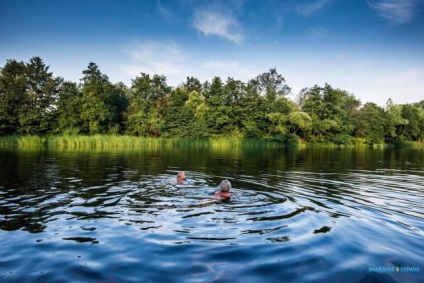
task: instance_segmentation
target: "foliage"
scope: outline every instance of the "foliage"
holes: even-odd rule
[[[219,77],[203,82],[194,77],[187,77],[186,81],[176,88],[168,87],[165,75],[140,73],[128,87],[121,83],[113,84],[94,62],[87,65],[80,83],[69,82],[55,76],[39,57],[33,57],[27,63],[9,59],[0,71],[0,136],[9,137],[18,144],[45,143],[67,146],[120,145],[141,146],[138,136],[148,139],[158,137],[208,139],[233,141],[240,139],[266,140],[286,144],[295,144],[307,142],[329,143],[340,146],[349,145],[360,146],[387,143],[405,144],[409,141],[422,142],[424,138],[424,101],[412,104],[397,105],[390,99],[384,108],[372,103],[367,103],[361,107],[361,103],[354,95],[326,84],[302,89],[294,102],[286,96],[292,92],[282,75],[274,68],[245,82],[230,77],[225,81]],[[117,135],[124,135],[118,140]]]
[[[23,101],[25,100],[27,86],[26,67],[25,63],[14,60],[8,60],[5,66],[1,69],[0,82],[0,134],[12,134],[17,132],[20,126],[19,121],[19,117],[24,111],[24,105]]]
[[[353,134],[355,127],[355,116],[358,110],[360,103],[354,96],[342,90],[332,88],[330,85],[326,84],[324,87],[314,86],[313,88],[306,90],[302,90],[302,99],[303,103],[302,110],[308,114],[312,120],[310,139],[316,141],[329,141],[338,144],[349,144],[351,139],[345,138]]]
[[[57,97],[62,83],[62,79],[53,77],[52,73],[48,71],[49,67],[45,65],[41,58],[37,57],[32,57],[28,63],[18,62],[15,60],[9,60],[1,71],[0,80],[0,134],[22,133],[25,134],[46,134],[54,130],[57,118],[56,115],[56,107]]]
[[[355,129],[357,137],[365,138],[368,144],[372,145],[375,144],[379,144],[383,142],[385,123],[384,110],[380,107],[373,103],[366,103],[360,110],[358,114],[357,124]]]
[[[312,127],[312,119],[309,115],[308,113],[299,111],[295,111],[297,112],[291,112],[288,116],[288,121],[291,128],[293,134],[297,134],[300,130],[302,132],[304,137],[311,129]]]
[[[129,104],[126,115],[126,133],[139,136],[150,136],[157,137],[162,135],[162,129],[164,126],[164,120],[167,104],[168,94],[170,90],[166,83],[166,77],[164,76],[155,75],[151,78],[149,74],[142,73],[132,81],[132,85],[130,89]]]
[[[83,120],[81,117],[82,92],[81,92],[76,83],[70,82],[64,82],[59,92],[59,97],[57,105],[57,124],[56,133],[62,133],[68,135],[75,135],[79,134],[82,130],[83,126]]]

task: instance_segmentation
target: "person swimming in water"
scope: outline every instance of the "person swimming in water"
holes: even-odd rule
[[[187,207],[205,207],[213,205],[224,202],[230,201],[231,195],[230,191],[231,187],[231,183],[227,180],[223,180],[220,184],[220,186],[219,190],[213,193],[213,200],[209,200],[209,201],[197,204],[188,205]]]
[[[185,172],[183,171],[181,171],[177,173],[177,177],[176,180],[178,184],[184,183],[185,179],[186,181]]]
[[[230,181],[226,180],[224,180],[220,183],[220,187],[219,191],[216,191],[214,195],[217,198],[225,199],[229,199],[231,197],[231,193],[229,192],[231,188],[231,184]]]

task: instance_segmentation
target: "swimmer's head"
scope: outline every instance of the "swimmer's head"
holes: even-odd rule
[[[181,182],[185,180],[186,179],[185,174],[185,172],[183,171],[181,171],[177,173],[177,181]]]
[[[231,184],[230,181],[226,180],[223,180],[220,184],[220,191],[223,192],[229,192],[231,188]]]

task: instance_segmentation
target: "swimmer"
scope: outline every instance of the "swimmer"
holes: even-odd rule
[[[187,207],[193,208],[194,207],[205,207],[213,205],[219,203],[229,201],[231,197],[231,193],[229,192],[231,188],[231,183],[227,180],[223,180],[220,185],[220,189],[213,194],[214,195],[214,199],[203,203],[198,204],[188,205]]]
[[[220,185],[220,190],[216,192],[215,192],[214,196],[217,198],[228,199],[231,197],[231,193],[229,192],[231,188],[231,184],[230,181],[227,180],[223,180]]]
[[[177,177],[176,180],[178,184],[184,183],[185,179],[186,181],[185,172],[183,171],[181,171],[177,173]]]

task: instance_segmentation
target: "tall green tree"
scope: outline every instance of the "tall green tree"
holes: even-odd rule
[[[191,134],[191,128],[194,121],[194,112],[190,111],[190,108],[184,107],[189,98],[189,93],[185,87],[179,87],[173,90],[172,90],[169,96],[167,106],[165,113],[165,127],[164,131],[167,136],[174,137],[189,137]]]
[[[126,116],[127,133],[143,136],[161,136],[164,126],[168,97],[170,90],[166,83],[166,77],[164,76],[155,75],[151,78],[149,74],[141,73],[142,74],[132,81],[129,98],[129,105]]]
[[[129,98],[129,105],[127,109],[126,116],[126,130],[128,134],[140,136],[148,136],[148,124],[147,126],[148,113],[153,104],[149,98],[151,90],[150,81],[150,75],[141,72],[141,75],[132,80],[132,85],[130,89]]]
[[[336,89],[327,84],[323,87],[315,86],[311,88],[304,95],[302,111],[308,113],[312,120],[311,140],[324,141],[329,141],[338,144],[344,144],[349,143],[355,127],[355,122],[354,115],[358,110],[360,103],[354,96],[342,90]]]
[[[111,97],[113,90],[112,84],[109,81],[108,77],[104,74],[103,74],[95,63],[91,62],[83,72],[84,76],[82,79],[81,117],[83,120],[83,132],[91,134],[101,134],[108,133],[109,129],[116,126],[117,114],[117,109],[111,102]]]
[[[399,134],[404,140],[417,141],[421,141],[424,137],[424,112],[422,107],[418,105],[410,104],[406,104],[402,106],[402,112],[401,117],[409,122],[399,126]]]
[[[243,126],[242,131],[245,137],[258,139],[263,138],[266,134],[266,130],[268,126],[267,114],[269,113],[269,109],[267,107],[266,98],[259,94],[256,80],[252,79],[245,85],[245,89],[239,101],[239,109],[241,109],[238,114],[240,118],[241,122]]]
[[[211,84],[209,88],[203,92],[205,97],[205,100],[207,108],[206,119],[206,123],[211,135],[229,134],[231,131],[231,121],[230,117],[231,109],[229,104],[230,96],[227,92],[226,94],[224,86],[220,77],[214,77]]]
[[[19,128],[19,117],[24,111],[24,102],[26,99],[27,79],[26,72],[26,67],[25,63],[14,60],[8,60],[4,67],[0,70],[0,135],[11,134],[16,133]]]
[[[184,106],[184,113],[186,110],[189,114],[191,118],[192,115],[195,118],[191,124],[191,128],[187,137],[200,138],[206,138],[210,137],[210,132],[207,127],[206,120],[206,116],[209,110],[204,98],[202,97],[200,93],[196,91],[189,92],[189,97]]]
[[[69,134],[75,135],[79,134],[83,132],[83,126],[84,122],[81,116],[82,106],[82,93],[75,82],[64,82],[59,92],[59,97],[57,105],[57,127],[55,130],[56,133]]]
[[[384,109],[380,107],[374,103],[367,103],[358,111],[357,115],[355,133],[356,137],[365,138],[367,143],[371,145],[376,144],[382,143],[384,138],[385,126],[385,116]]]
[[[202,85],[199,79],[196,78],[191,76],[186,78],[186,82],[183,85],[187,92],[190,93],[193,91],[195,91],[199,93],[201,93],[202,89]]]
[[[307,133],[311,130],[312,126],[312,119],[307,112],[296,111],[288,114],[288,122],[292,133],[301,136],[305,137]]]
[[[394,104],[390,99],[386,105],[386,119],[385,142],[395,142],[403,138],[401,131],[402,131],[403,127],[409,124],[408,120],[402,117],[402,112],[403,106]]]
[[[236,80],[229,77],[226,82],[224,89],[225,94],[223,98],[227,109],[226,108],[230,122],[230,125],[228,126],[228,130],[231,136],[241,136],[242,122],[240,114],[244,110],[240,108],[240,103],[241,99],[245,94],[245,86],[240,80]]]
[[[129,89],[121,82],[113,85],[109,96],[107,101],[109,105],[111,105],[113,110],[115,111],[114,118],[112,125],[109,129],[109,132],[113,134],[122,134],[125,130],[125,114],[127,109],[129,105]]]
[[[23,111],[19,116],[19,124],[20,122],[19,132],[27,134],[46,134],[52,131],[56,125],[56,112],[58,95],[63,79],[54,77],[52,72],[49,72],[49,66],[46,66],[40,57],[32,57],[26,67],[27,85],[24,100]]]
[[[277,72],[276,68],[272,68],[267,72],[263,73],[257,76],[255,80],[260,94],[265,96],[269,101],[274,101],[275,99],[283,97],[291,93],[290,87],[286,83],[285,85],[286,80],[282,75]]]

